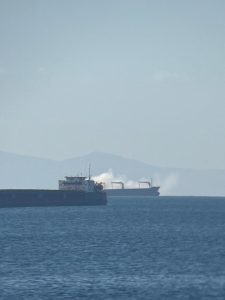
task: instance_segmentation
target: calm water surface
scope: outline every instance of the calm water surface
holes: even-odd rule
[[[162,198],[147,200],[142,199],[110,200],[107,207],[65,207],[43,208],[16,208],[0,210],[0,299],[121,299],[225,299],[225,199],[219,198]]]

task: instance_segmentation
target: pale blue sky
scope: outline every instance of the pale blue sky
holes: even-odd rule
[[[94,151],[100,151],[118,154],[161,166],[200,168],[225,168],[225,0],[169,0],[110,0],[79,0],[42,0],[34,1],[0,0],[0,99],[1,103],[0,118],[0,150],[56,159],[62,159],[85,154]]]

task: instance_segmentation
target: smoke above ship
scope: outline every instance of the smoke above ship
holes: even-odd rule
[[[109,189],[116,188],[120,187],[114,183],[123,183],[125,188],[130,189],[144,188],[148,187],[147,181],[148,182],[152,183],[150,184],[156,186],[160,186],[160,193],[161,195],[165,195],[172,194],[174,189],[175,189],[179,182],[179,178],[177,174],[176,173],[172,173],[164,177],[163,177],[158,174],[154,174],[149,178],[144,178],[146,177],[141,178],[137,181],[131,180],[128,179],[126,175],[116,175],[114,174],[112,169],[109,169],[109,170],[96,176],[93,176],[93,179],[98,182],[102,182],[104,186],[104,189]]]
[[[130,189],[139,187],[138,186],[138,183],[134,181],[130,180],[129,181],[125,175],[114,175],[112,169],[109,169],[108,171],[101,174],[93,177],[93,179],[97,182],[101,182],[104,184],[104,188],[107,189],[109,189],[113,187],[113,182],[123,182],[126,186],[126,188],[130,188]]]

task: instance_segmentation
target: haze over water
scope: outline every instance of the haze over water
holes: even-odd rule
[[[225,198],[195,198],[161,197],[153,200],[139,199],[110,200],[107,207],[94,207],[18,208],[0,210],[0,299],[131,299],[224,299],[225,291],[225,258],[224,254],[225,244]]]
[[[164,167],[210,169],[225,169],[225,114],[224,96],[225,92],[225,46],[224,42],[225,14],[225,0],[191,0],[187,1],[177,0],[115,0],[111,1],[99,0],[69,0],[65,1],[47,0],[8,0],[0,2],[0,34],[1,38],[0,61],[0,101],[1,105],[0,118],[1,151],[61,160],[86,154],[93,151],[98,151],[116,154],[135,159],[154,165]]]

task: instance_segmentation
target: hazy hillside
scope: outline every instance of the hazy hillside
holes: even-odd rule
[[[139,161],[109,154],[95,152],[81,157],[59,161],[25,156],[0,152],[0,188],[57,188],[57,183],[58,179],[68,175],[88,174],[88,165],[91,164],[92,175],[96,176],[111,170],[116,178],[121,178],[126,181],[136,181],[142,179],[148,179],[152,178],[154,183],[161,185],[161,194],[176,195],[225,195],[225,171],[221,170],[201,170],[161,168],[149,165]]]

